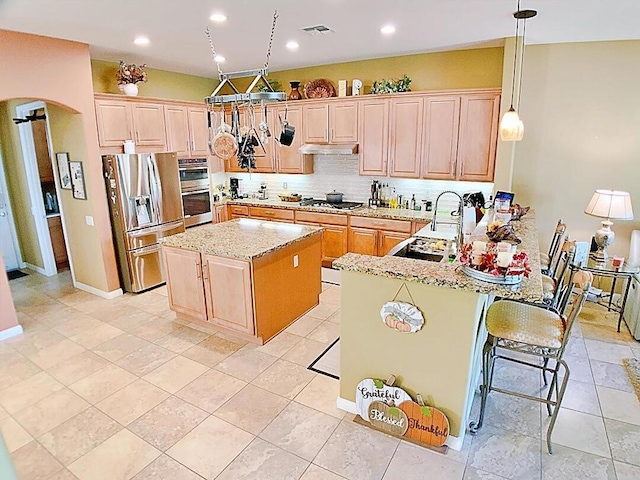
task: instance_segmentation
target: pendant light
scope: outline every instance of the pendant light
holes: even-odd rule
[[[522,76],[524,61],[524,53],[526,29],[526,20],[537,16],[537,11],[533,10],[520,10],[520,0],[518,0],[517,10],[513,15],[516,20],[515,44],[511,94],[511,104],[509,109],[504,115],[501,121],[499,129],[501,140],[506,141],[518,141],[522,140],[524,133],[524,125],[514,107],[514,103],[518,54],[520,51],[520,72],[518,84],[518,100],[517,104],[519,108],[522,85]],[[518,39],[520,20],[523,20],[523,29],[522,44],[520,49]]]

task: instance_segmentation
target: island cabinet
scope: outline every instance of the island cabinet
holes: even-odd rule
[[[359,102],[358,107],[359,129],[359,175],[387,176],[388,151],[389,109],[389,101],[386,99],[366,99]]]
[[[396,245],[411,236],[412,228],[412,221],[382,219],[366,217],[352,216],[350,220],[350,224],[348,240],[348,248],[349,252],[375,256],[384,256]]]
[[[303,211],[295,211],[295,223],[299,224],[314,225],[323,227],[322,238],[322,266],[331,268],[333,261],[348,252],[348,217],[344,215]]]
[[[335,143],[358,142],[358,104],[354,100],[338,102],[335,101],[309,104],[302,106],[303,118],[303,139],[305,143]]]
[[[207,112],[205,108],[177,105],[164,105],[164,111],[166,127],[167,145],[167,150],[177,152],[178,157],[194,158],[201,157],[206,157],[209,155],[208,144]]]

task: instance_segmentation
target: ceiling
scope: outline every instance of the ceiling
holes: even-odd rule
[[[147,63],[149,67],[209,77],[216,77],[216,69],[204,30],[209,25],[216,50],[228,60],[221,65],[225,72],[259,68],[264,65],[274,9],[279,12],[269,69],[273,71],[300,67],[424,52],[502,45],[504,37],[514,36],[516,0],[413,0],[405,1],[373,0],[126,0],[0,0],[0,28],[84,42],[90,45],[92,58],[113,61],[124,60],[128,63]],[[521,8],[538,9],[538,16],[527,22],[526,44],[640,39],[640,0],[522,0]],[[299,29],[323,23],[336,32],[313,37]],[[208,17],[215,12],[222,12],[229,18],[223,24],[214,24]],[[133,38],[145,34],[151,43],[144,47],[133,45]],[[396,33],[386,36],[379,29],[388,23],[396,26]],[[285,43],[295,39],[300,45],[296,51],[286,50]]]

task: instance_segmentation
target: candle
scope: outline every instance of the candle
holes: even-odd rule
[[[473,241],[472,247],[472,251],[475,253],[484,253],[486,250],[486,246],[487,246],[486,242],[482,241]]]
[[[512,261],[513,257],[513,254],[509,252],[498,252],[497,257],[497,262],[498,266],[503,268],[507,268]]]
[[[499,242],[497,245],[497,252],[511,252],[511,244],[508,242]]]

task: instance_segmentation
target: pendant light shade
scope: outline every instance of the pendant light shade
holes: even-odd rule
[[[513,106],[504,115],[501,121],[499,130],[500,132],[500,137],[502,141],[518,141],[522,139],[524,134],[524,126]]]

